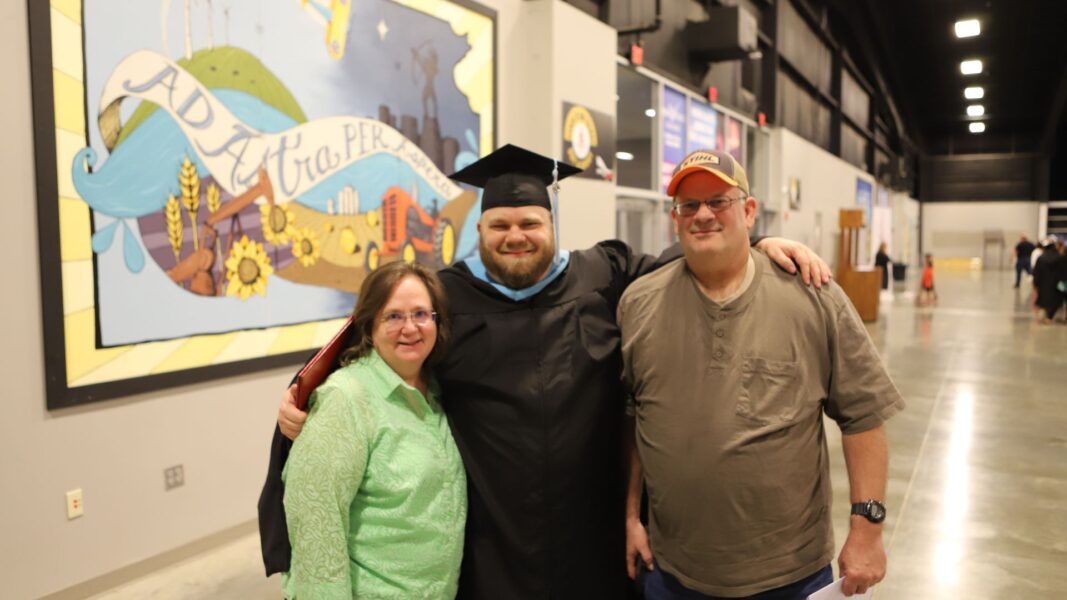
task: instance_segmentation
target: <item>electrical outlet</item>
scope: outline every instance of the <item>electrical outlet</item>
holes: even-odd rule
[[[82,491],[80,488],[66,492],[67,518],[70,520],[80,517],[84,514],[84,508]]]
[[[181,486],[184,485],[184,476],[183,465],[180,464],[164,469],[165,487],[165,492]]]

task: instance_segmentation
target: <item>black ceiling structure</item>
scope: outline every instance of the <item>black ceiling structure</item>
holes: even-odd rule
[[[1067,1],[1052,0],[811,0],[813,4],[828,6],[830,18],[845,21],[835,30],[852,32],[849,45],[875,45],[880,69],[886,76],[922,155],[943,155],[985,153],[1031,153],[1048,155],[1052,152],[1067,93]],[[955,21],[975,17],[981,24],[980,36],[958,39],[953,31]],[[974,58],[983,61],[983,73],[969,76],[960,74],[960,61]],[[986,95],[980,100],[966,100],[962,92],[966,86],[982,86]],[[985,115],[979,119],[967,118],[966,107],[975,103],[984,105]],[[970,134],[968,124],[977,119],[987,124],[985,133]]]
[[[1067,1],[1053,0],[791,0],[809,5],[823,16],[849,49],[861,50],[865,70],[882,74],[904,120],[904,129],[920,158],[918,196],[925,201],[950,200],[1042,200],[1067,198],[1067,127],[1063,126],[1067,118]],[[977,19],[982,26],[979,36],[959,39],[953,30],[956,20]],[[982,74],[962,75],[959,63],[971,59],[983,61]],[[969,86],[982,86],[985,96],[979,100],[967,100],[962,92]],[[969,117],[967,106],[980,103],[985,111],[981,117]],[[985,132],[971,133],[968,126],[977,120],[984,124]]]
[[[701,85],[719,85],[720,101],[744,113],[765,111],[770,123],[791,126],[778,109],[804,99],[775,83],[780,71],[831,114],[829,151],[845,158],[839,131],[846,130],[867,140],[866,168],[881,180],[889,167],[894,188],[912,190],[920,200],[1058,200],[1067,198],[1067,0],[567,0],[618,29],[621,55],[635,42],[645,47],[646,64],[699,91]],[[720,8],[738,6],[757,17],[762,58],[701,64],[688,55],[683,35],[687,21],[707,19]],[[781,27],[807,27],[832,53],[835,73],[847,70],[870,98],[869,123],[847,118],[838,74],[830,90],[820,89],[798,64],[804,54],[787,57],[780,45],[786,36]],[[956,20],[978,18],[982,32],[976,37],[958,39],[953,30]],[[960,73],[961,60],[981,59],[983,73],[969,76]],[[966,100],[963,89],[979,85],[985,90],[982,100]],[[985,109],[982,117],[968,117],[967,106],[980,103]],[[971,133],[968,126],[978,120],[986,126],[983,133]],[[798,14],[805,25],[781,20]],[[764,74],[745,84],[750,70]]]

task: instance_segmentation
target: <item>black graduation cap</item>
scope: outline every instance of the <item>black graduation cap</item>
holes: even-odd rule
[[[540,206],[553,211],[546,187],[552,184],[554,164],[558,166],[557,181],[581,172],[581,170],[569,164],[549,158],[511,144],[507,144],[461,170],[449,176],[452,180],[483,188],[482,211],[498,207]]]

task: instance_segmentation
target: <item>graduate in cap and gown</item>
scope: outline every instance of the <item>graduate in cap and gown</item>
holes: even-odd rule
[[[675,246],[660,259],[635,253],[622,241],[606,241],[581,251],[560,250],[554,195],[557,182],[581,171],[569,165],[508,144],[451,176],[453,180],[483,188],[478,255],[439,271],[452,310],[453,346],[436,369],[443,404],[467,472],[469,507],[458,599],[625,598],[629,589],[625,563],[624,474],[621,452],[624,399],[616,306],[627,285],[662,262],[682,255]],[[268,478],[260,500],[261,537],[268,574],[289,566],[279,477],[290,442],[276,429]],[[761,241],[785,269],[796,269],[787,254],[811,269],[817,286],[828,278],[829,268],[801,245],[783,240]],[[280,411],[280,423],[297,433],[302,420],[288,395]]]

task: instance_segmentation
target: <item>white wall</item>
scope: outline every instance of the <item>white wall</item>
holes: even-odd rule
[[[616,65],[617,35],[614,29],[560,0],[536,0],[520,3],[521,26],[506,45],[511,57],[508,62],[521,78],[511,99],[514,103],[509,137],[500,136],[501,143],[512,141],[548,156],[560,157],[563,142],[562,119],[562,103],[569,101],[612,116],[616,115]],[[615,237],[615,185],[610,182],[573,177],[561,183],[560,201],[560,245],[567,249],[584,249],[602,240]]]
[[[1040,217],[1040,202],[998,202],[975,201],[971,202],[930,202],[922,204],[923,253],[931,253],[938,259],[983,257],[984,231],[994,232],[1004,242],[1004,254],[998,256],[1000,250],[991,244],[986,250],[990,267],[1010,267],[1010,255],[1021,234],[1026,234],[1032,241],[1038,238]]]
[[[894,262],[904,264],[916,266],[921,265],[921,258],[919,250],[920,236],[919,222],[920,216],[920,204],[917,200],[904,193],[893,192],[890,199],[893,213],[893,249],[890,255]]]
[[[769,197],[758,199],[777,211],[775,227],[765,233],[769,235],[780,235],[806,244],[832,264],[836,265],[839,213],[840,208],[856,208],[856,182],[858,177],[874,185],[870,175],[784,128],[776,127],[771,130],[770,144],[771,156],[771,180]],[[800,178],[801,200],[799,211],[790,209],[788,198],[788,181],[790,177]],[[816,220],[821,213],[821,234]]]
[[[269,443],[280,394],[291,375],[291,369],[269,371],[49,413],[45,409],[43,364],[26,2],[0,2],[0,80],[5,82],[0,101],[0,180],[4,181],[5,245],[8,255],[0,333],[4,340],[0,364],[5,400],[0,426],[0,561],[5,598],[34,598],[65,589],[253,520],[267,463]],[[615,31],[558,0],[480,0],[498,13],[497,138],[558,157],[562,141],[561,105],[563,98],[615,115]],[[614,235],[614,186],[601,182],[569,180],[563,183],[561,233],[563,247],[580,248]],[[66,521],[64,492],[79,487],[84,491],[85,517]],[[164,493],[163,468],[180,463],[185,467],[185,487]]]

